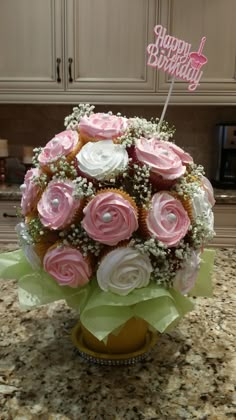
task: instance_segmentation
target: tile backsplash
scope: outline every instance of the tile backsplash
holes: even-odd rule
[[[64,129],[64,118],[72,112],[73,105],[36,105],[0,104],[0,138],[8,139],[9,143],[10,155],[22,158],[23,145],[28,146],[42,146],[57,133]],[[232,122],[236,123],[236,106],[176,106],[169,106],[165,118],[168,122],[176,127],[176,133],[174,137],[177,144],[182,147],[191,154],[196,162],[204,165],[208,176],[210,175],[212,155],[214,154],[214,128],[217,123],[226,122]],[[146,118],[161,116],[162,106],[102,106],[96,106],[96,111],[105,112],[110,110],[114,113],[120,112],[124,115],[129,116],[142,116]]]

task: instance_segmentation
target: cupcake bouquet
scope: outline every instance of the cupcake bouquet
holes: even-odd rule
[[[195,165],[191,156],[173,142],[174,130],[165,122],[159,125],[157,120],[148,121],[142,118],[128,118],[110,113],[94,113],[94,107],[87,104],[80,104],[65,120],[66,130],[58,134],[43,147],[36,149],[33,161],[34,167],[26,173],[22,191],[21,209],[22,221],[16,226],[21,249],[1,256],[1,278],[19,278],[19,297],[21,305],[27,308],[63,299],[80,313],[80,319],[85,328],[99,340],[106,341],[109,334],[116,331],[130,319],[137,318],[145,320],[151,328],[160,332],[169,331],[193,306],[190,296],[210,295],[211,291],[209,276],[214,255],[204,247],[214,235],[212,207],[214,203],[213,191],[210,183],[204,175],[203,167]]]

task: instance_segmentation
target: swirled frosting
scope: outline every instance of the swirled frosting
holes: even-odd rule
[[[43,264],[45,271],[49,273],[57,282],[60,286],[69,286],[75,288],[83,285],[89,282],[90,277],[92,273],[91,268],[89,264],[84,258],[81,252],[77,249],[67,246],[58,246],[60,247],[49,249],[44,257]]]
[[[26,174],[24,179],[24,183],[21,187],[22,194],[21,203],[22,214],[25,216],[29,214],[31,212],[36,208],[36,205],[38,194],[40,190],[39,186],[34,182],[34,177],[38,177],[40,174],[40,170],[37,168],[33,168],[29,170],[28,170]]]
[[[126,130],[128,126],[127,119],[123,117],[119,117],[117,116],[104,113],[95,113],[88,116],[82,117],[79,124],[79,128],[80,132],[92,138],[103,139],[111,139],[116,138],[122,135]]]
[[[58,160],[58,159],[71,153],[78,143],[79,140],[77,131],[72,130],[66,130],[56,135],[56,136],[48,142],[39,155],[38,158],[40,165],[44,166],[48,164],[52,163]]]
[[[74,192],[74,184],[69,180],[62,181],[58,180],[52,180],[44,191],[39,202],[37,206],[39,217],[41,221],[44,226],[54,230],[63,228],[71,222],[77,210],[80,206],[80,200],[74,198],[73,194]]]
[[[125,148],[117,144],[113,144],[113,140],[104,140],[93,143],[94,142],[89,142],[83,146],[83,147],[77,155],[78,166],[81,171],[86,175],[92,178],[99,180],[107,179],[116,174],[123,172],[127,168],[128,164],[128,154]]]
[[[171,142],[168,142],[168,146],[178,155],[184,165],[185,164],[193,163],[193,158],[186,152],[181,148],[175,144]]]
[[[200,256],[200,252],[197,252],[193,251],[191,256],[187,259],[181,269],[177,272],[173,282],[173,287],[178,291],[183,294],[186,294],[194,287],[200,267],[201,260]]]
[[[99,285],[102,290],[112,292],[124,296],[128,294],[137,288],[146,287],[149,283],[152,270],[152,266],[148,255],[144,254],[133,248],[117,248],[105,256],[102,260],[97,271],[97,280]]]
[[[136,141],[135,150],[137,158],[139,161],[150,166],[153,173],[160,175],[167,180],[173,180],[178,178],[184,174],[186,169],[185,164],[184,166],[181,159],[179,156],[173,149],[170,142],[160,140],[155,138],[147,139],[142,137]]]
[[[186,211],[180,201],[169,194],[165,192],[160,192],[155,194],[152,198],[151,207],[148,212],[146,220],[147,227],[150,234],[169,247],[172,247],[178,244],[182,238],[186,235],[190,225],[190,220]]]
[[[134,231],[138,229],[138,222],[136,209],[132,206],[130,202],[116,192],[105,192],[98,195],[90,201],[83,211],[84,213],[84,218],[82,222],[83,227],[91,238],[104,244],[112,246],[117,244],[123,240],[129,239]]]

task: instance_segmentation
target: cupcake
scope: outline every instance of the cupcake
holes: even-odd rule
[[[147,139],[143,137],[136,141],[134,152],[138,161],[142,164],[147,164],[150,168],[150,180],[154,186],[161,190],[170,188],[175,182],[179,178],[185,173],[186,167],[183,163],[180,157],[173,149],[170,142],[160,140],[156,138]]]
[[[97,271],[97,279],[99,287],[105,292],[109,291],[118,295],[125,296],[136,289],[148,286],[150,279],[151,273],[153,269],[148,255],[144,254],[132,247],[120,247],[122,248],[117,248],[108,253],[101,261]]]
[[[24,184],[21,185],[22,196],[21,201],[21,208],[22,214],[23,216],[32,217],[37,211],[37,203],[39,199],[41,194],[41,190],[39,186],[35,183],[35,178],[39,177],[41,172],[38,168],[33,168],[29,170],[28,170],[25,176],[24,180]]]
[[[51,175],[50,165],[52,164],[55,165],[60,158],[66,157],[66,158],[69,163],[75,156],[81,148],[83,144],[79,141],[79,137],[77,131],[71,130],[65,130],[57,135],[47,143],[38,156],[38,160],[41,167],[45,172]]]
[[[180,201],[167,192],[159,192],[153,195],[150,208],[146,211],[141,209],[140,216],[141,231],[144,232],[144,236],[151,236],[160,241],[168,247],[173,247],[178,245],[182,238],[184,238],[187,233],[190,226],[190,220],[188,214]]]
[[[80,119],[79,127],[80,139],[83,143],[99,141],[100,140],[111,140],[115,139],[125,133],[128,127],[127,119],[126,118],[104,113],[96,113],[89,116],[85,116]]]
[[[114,189],[115,190],[109,189],[100,191],[87,205],[83,210],[84,217],[81,223],[88,235],[94,240],[106,245],[113,246],[117,245],[120,242],[129,239],[138,228],[138,214],[136,205],[133,199],[127,194],[122,191]]]
[[[122,173],[128,166],[129,157],[127,152],[125,148],[118,144],[114,144],[112,140],[104,140],[94,143],[90,142],[84,145],[84,146],[76,156],[78,168],[81,173],[85,176],[90,179],[94,179],[98,181],[106,180],[111,178],[118,174]]]
[[[45,271],[53,277],[60,286],[68,286],[73,288],[80,287],[88,283],[92,275],[92,271],[89,259],[83,256],[79,249],[68,246],[60,245],[62,246],[54,246],[47,251],[44,257],[43,262],[43,266]]]
[[[69,180],[60,181],[62,180],[52,180],[44,191],[39,202],[38,203],[37,207],[40,220],[43,225],[48,228],[54,230],[62,229],[69,225],[73,221],[74,221],[77,215],[81,212],[79,211],[83,205],[82,200],[77,199],[74,197],[75,187],[74,183]]]

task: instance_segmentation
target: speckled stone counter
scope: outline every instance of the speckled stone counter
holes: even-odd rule
[[[0,201],[3,200],[20,200],[21,196],[19,185],[14,185],[10,186],[6,185],[0,185]],[[236,204],[236,189],[234,190],[230,190],[216,189],[214,190],[215,194],[216,203],[219,204]]]
[[[11,186],[3,184],[0,184],[0,201],[4,201],[2,200],[9,201],[19,200],[21,199],[21,195],[20,186],[18,185],[11,185]]]
[[[162,336],[145,361],[131,367],[103,367],[86,364],[76,352],[69,338],[69,331],[76,321],[77,315],[61,302],[29,311],[23,311],[18,307],[16,281],[0,282],[0,343],[0,420],[7,420],[101,420],[134,420],[138,419],[167,420],[192,419],[213,420],[236,419],[236,397],[235,393],[236,369],[235,341],[236,309],[235,295],[236,287],[236,249],[217,250],[214,273],[214,298],[210,299],[201,298],[196,301],[196,309],[185,318],[174,332]]]

